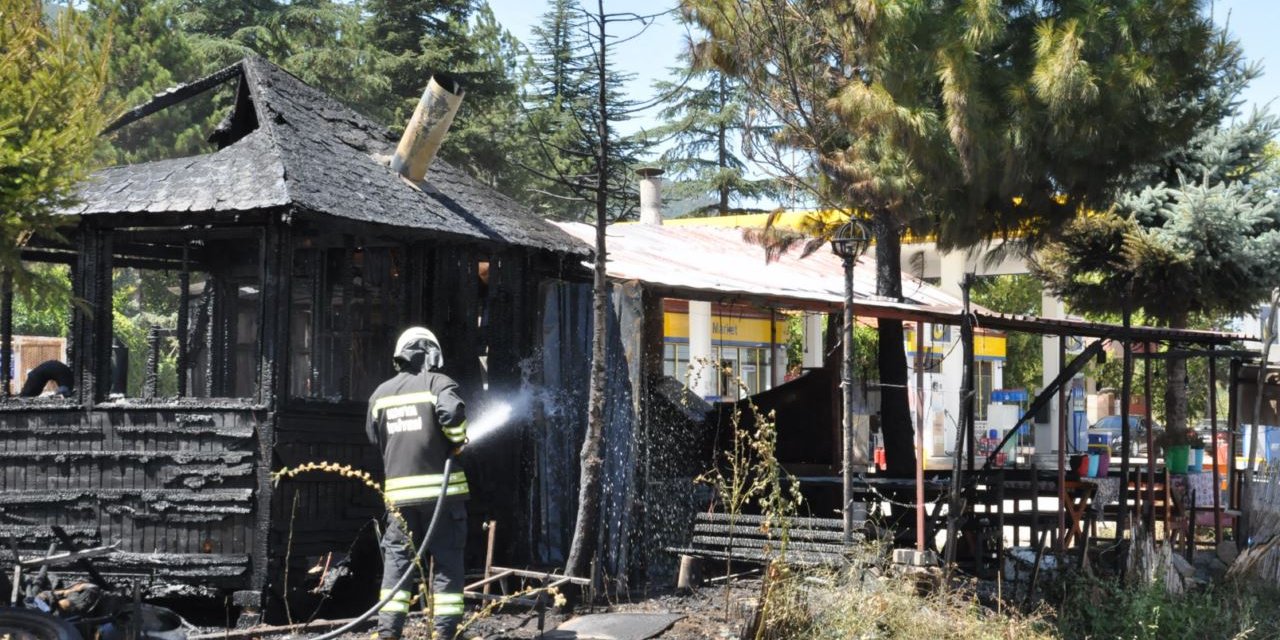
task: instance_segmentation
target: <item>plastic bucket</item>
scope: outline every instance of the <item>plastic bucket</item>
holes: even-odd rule
[[[1187,473],[1190,449],[1187,445],[1172,446],[1167,448],[1165,457],[1167,471],[1172,474],[1183,474]]]
[[[1197,474],[1202,472],[1204,463],[1205,449],[1201,448],[1197,449],[1192,448],[1189,452],[1190,453],[1187,471],[1188,473]]]
[[[1108,448],[1102,448],[1098,453],[1099,462],[1096,477],[1106,477],[1110,473],[1111,456]]]
[[[1076,472],[1081,477],[1087,477],[1089,469],[1089,456],[1085,454],[1078,454],[1071,457],[1070,461],[1070,468]]]

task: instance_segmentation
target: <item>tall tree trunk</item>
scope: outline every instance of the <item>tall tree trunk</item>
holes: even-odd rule
[[[1185,358],[1176,357],[1166,360],[1166,382],[1164,391],[1165,413],[1165,429],[1170,430],[1178,430],[1185,429],[1188,425],[1187,367]],[[1182,314],[1170,319],[1170,327],[1179,329],[1186,328],[1188,319],[1186,314]],[[1175,349],[1179,347],[1175,344],[1169,347]]]
[[[907,390],[907,365],[904,347],[904,331],[902,322],[898,320],[878,319],[878,368],[880,380],[881,416],[880,427],[885,451],[887,476],[913,477],[916,461],[914,449],[914,430],[911,421]],[[886,211],[875,211],[872,220],[872,229],[875,239],[877,270],[877,295],[898,300],[902,299],[900,228],[892,214]]]
[[[718,153],[717,157],[719,172],[717,179],[721,181],[718,187],[718,216],[729,215],[730,187],[724,180],[724,173],[728,166],[727,127],[726,122],[720,121],[717,126],[717,135]],[[717,96],[719,112],[723,113],[726,107],[727,97],[727,81],[724,73],[718,73],[718,88]]]
[[[597,175],[594,192],[596,213],[595,256],[593,267],[593,308],[592,349],[588,401],[588,426],[580,456],[580,481],[577,517],[566,568],[568,575],[586,578],[595,552],[600,515],[606,371],[605,367],[609,293],[606,272],[606,242],[609,164],[609,138],[606,53],[608,44],[605,35],[605,16],[602,0],[598,0],[597,39],[598,122],[597,133],[599,139],[595,161]]]

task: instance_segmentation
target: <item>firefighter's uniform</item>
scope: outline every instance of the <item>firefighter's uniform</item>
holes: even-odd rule
[[[466,501],[469,492],[465,472],[455,464],[448,479],[442,475],[445,460],[454,449],[466,443],[466,407],[457,392],[457,384],[446,375],[434,371],[444,364],[438,341],[428,330],[416,327],[405,332],[397,342],[394,358],[399,374],[380,385],[370,398],[367,430],[370,440],[380,449],[385,468],[385,496],[401,514],[412,535],[415,549],[421,544],[441,493],[447,485],[446,502],[428,550],[434,565],[431,610],[440,639],[453,639],[464,612],[463,592],[464,580],[463,551],[466,532]],[[384,561],[381,601],[413,563],[411,549],[398,519],[389,515],[382,546]],[[381,638],[400,638],[412,599],[416,578],[402,587],[379,613],[378,632]]]

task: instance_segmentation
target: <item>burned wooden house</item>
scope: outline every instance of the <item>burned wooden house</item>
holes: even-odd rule
[[[238,604],[257,605],[287,568],[330,552],[346,552],[383,510],[378,494],[336,474],[310,473],[275,485],[271,472],[314,460],[377,470],[379,461],[363,435],[367,396],[390,372],[390,354],[396,335],[409,324],[425,324],[441,336],[450,374],[459,380],[474,407],[522,383],[522,363],[540,350],[543,291],[579,266],[588,249],[556,228],[440,159],[431,160],[424,180],[409,180],[388,166],[397,140],[386,130],[267,61],[247,59],[204,79],[178,88],[123,116],[121,126],[218,86],[235,86],[235,106],[210,138],[219,149],[206,155],[107,168],[84,186],[64,245],[33,247],[24,256],[31,263],[61,265],[79,302],[71,312],[66,363],[74,378],[64,396],[25,398],[6,392],[0,407],[0,534],[32,554],[44,551],[57,524],[79,545],[120,543],[117,551],[97,563],[106,579],[135,578],[152,587],[182,585],[237,595]],[[513,447],[469,468],[476,521],[500,513],[508,522],[530,512],[525,449]],[[138,337],[138,327],[120,321],[123,308],[158,298],[172,313],[153,320]],[[519,521],[506,529],[499,553],[528,553],[510,534],[535,526]],[[3,318],[5,348],[13,338],[11,303]]]

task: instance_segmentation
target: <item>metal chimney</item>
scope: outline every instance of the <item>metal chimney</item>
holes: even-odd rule
[[[418,104],[390,162],[391,168],[410,180],[416,182],[421,181],[435,157],[458,109],[465,91],[455,78],[442,74],[433,74]]]
[[[645,167],[637,170],[636,175],[640,176],[639,185],[640,207],[640,222],[644,224],[663,225],[661,188],[663,169],[655,167]]]

